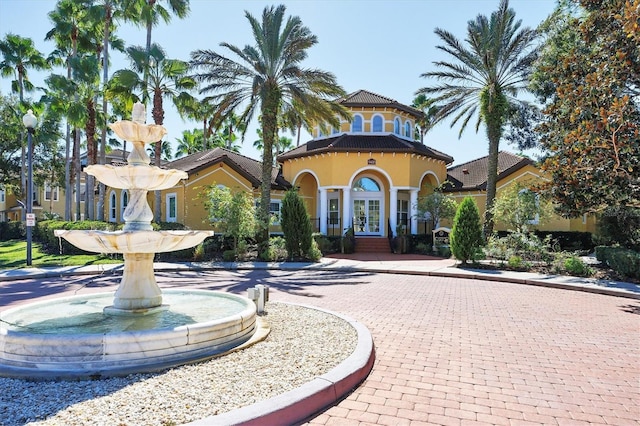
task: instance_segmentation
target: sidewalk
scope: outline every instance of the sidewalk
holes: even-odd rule
[[[640,285],[626,282],[558,275],[546,275],[534,273],[464,268],[458,268],[455,260],[422,255],[402,255],[386,253],[364,254],[345,255],[336,254],[323,257],[318,263],[294,262],[187,262],[175,263],[159,262],[154,264],[154,271],[205,270],[249,270],[253,269],[264,270],[272,269],[289,270],[334,270],[352,272],[382,273],[462,278],[490,281],[509,282],[530,285],[568,289],[635,299],[640,299]],[[124,270],[121,264],[50,268],[28,268],[0,271],[0,282],[27,279],[36,279],[74,275],[119,274]]]

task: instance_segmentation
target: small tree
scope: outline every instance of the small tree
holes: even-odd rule
[[[205,206],[209,213],[209,220],[213,225],[227,236],[232,237],[234,251],[238,250],[238,243],[254,235],[256,230],[255,207],[251,196],[243,190],[239,190],[234,193],[227,187],[221,187],[214,184],[208,187],[208,197],[205,201]]]
[[[298,194],[297,190],[291,189],[286,193],[282,203],[281,216],[281,225],[284,235],[286,248],[290,259],[298,257],[306,257],[311,250],[313,238],[312,235],[312,229],[310,219],[304,204]]]
[[[520,233],[528,233],[530,225],[542,223],[550,217],[552,211],[552,207],[549,201],[544,197],[532,191],[524,185],[518,182],[514,182],[506,188],[496,200],[493,207],[493,213],[496,220],[497,221],[507,225],[508,229]]]
[[[469,259],[473,259],[476,251],[482,244],[482,229],[479,212],[473,197],[465,197],[457,209],[454,219],[450,240],[451,251],[456,258],[466,264]]]
[[[420,215],[428,214],[433,223],[433,228],[439,226],[440,219],[450,219],[454,217],[457,207],[455,200],[450,196],[442,192],[442,185],[434,187],[432,193],[418,199],[417,210]]]

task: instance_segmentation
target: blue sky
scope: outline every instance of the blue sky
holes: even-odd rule
[[[242,47],[253,42],[245,11],[259,18],[266,5],[286,4],[288,15],[297,15],[318,39],[318,44],[309,50],[309,56],[304,66],[331,72],[348,93],[363,89],[394,99],[405,104],[411,104],[417,89],[434,83],[419,77],[422,73],[434,70],[433,61],[449,59],[435,48],[441,42],[434,32],[436,26],[448,30],[462,40],[466,34],[467,22],[480,14],[488,15],[497,8],[500,0],[302,0],[271,3],[251,0],[191,0],[191,14],[184,20],[173,18],[170,24],[161,24],[153,30],[153,41],[163,46],[170,58],[188,60],[191,51],[198,49],[211,49],[221,53],[227,53],[218,44],[226,42]],[[47,15],[55,6],[56,0],[0,0],[0,34],[2,38],[9,32],[33,39],[37,49],[46,54],[53,50],[53,44],[44,41],[45,34],[52,27]],[[487,155],[487,142],[483,127],[477,134],[473,125],[458,139],[459,127],[451,128],[447,122],[437,125],[426,137],[425,143],[454,157],[456,165]],[[535,27],[552,12],[556,4],[556,0],[511,0],[510,5],[524,26]],[[168,106],[165,118],[169,141],[173,143],[183,130],[199,127],[196,122],[185,122]],[[129,45],[145,45],[145,29],[122,25],[117,34]],[[261,154],[251,146],[256,137],[255,124],[248,129],[241,153],[258,160]],[[128,67],[128,62],[122,55],[114,54],[109,72]],[[0,91],[4,94],[10,93],[9,79],[1,78]],[[32,73],[30,78],[36,85],[43,84],[44,75]],[[500,149],[513,151],[517,150],[503,141]],[[311,139],[308,134],[303,133],[301,144]]]

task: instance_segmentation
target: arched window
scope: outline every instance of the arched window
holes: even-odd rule
[[[111,222],[115,222],[116,220],[116,195],[114,191],[112,191],[109,198],[109,221]]]
[[[351,131],[355,133],[364,131],[363,130],[363,121],[362,116],[358,115],[355,115],[352,122]]]
[[[377,115],[373,117],[372,124],[372,132],[382,132],[383,130],[383,119],[381,116]]]
[[[399,136],[401,133],[400,127],[401,128],[400,118],[396,117],[394,121],[394,134],[398,134]]]
[[[406,121],[404,127],[405,136],[409,138],[413,137],[412,136],[411,127],[411,123],[408,121]]]
[[[380,192],[381,190],[379,184],[374,180],[368,177],[364,177],[359,179],[354,183],[353,188],[354,191],[365,192]]]
[[[127,190],[123,190],[121,194],[121,220],[124,221],[123,215],[125,210],[128,205],[128,198],[129,200],[128,192]]]

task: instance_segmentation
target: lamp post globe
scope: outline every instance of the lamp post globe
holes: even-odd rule
[[[26,262],[28,267],[32,265],[32,241],[33,213],[33,134],[37,123],[37,119],[30,108],[27,113],[23,116],[23,123],[27,129],[28,133],[27,160],[27,164],[28,170],[27,179],[26,216],[27,220],[26,227],[27,249]]]

